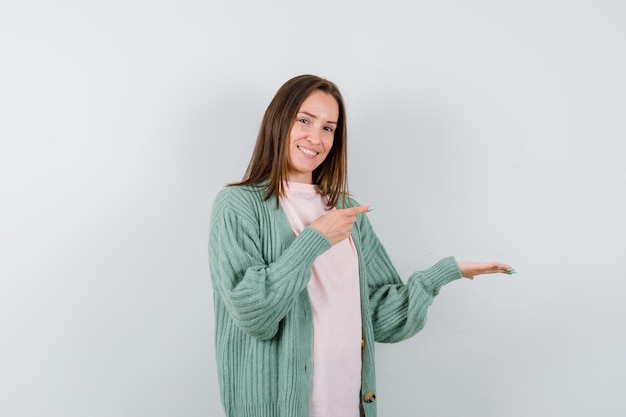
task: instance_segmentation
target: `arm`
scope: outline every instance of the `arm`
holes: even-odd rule
[[[428,308],[443,286],[452,281],[462,277],[473,279],[476,275],[499,273],[511,275],[517,272],[509,265],[497,262],[484,263],[470,262],[456,262],[453,257],[443,259],[430,268],[415,272],[410,276],[406,285],[401,280],[382,244],[374,232],[367,218],[363,216],[360,220],[361,242],[363,247],[364,261],[367,277],[370,308],[375,340],[381,342],[397,342],[413,336],[425,325]]]
[[[310,269],[317,256],[329,248],[330,244],[324,237],[311,228],[307,228],[281,253],[283,243],[280,226],[270,222],[268,235],[261,236],[261,228],[254,213],[256,201],[248,201],[235,193],[242,193],[231,188],[221,192],[216,199],[213,208],[209,238],[209,260],[214,291],[224,305],[229,315],[242,330],[254,337],[261,339],[270,339],[277,333],[279,324],[292,307],[298,294],[305,288],[310,278]],[[276,255],[276,259],[265,260],[267,250]],[[262,250],[269,245],[279,245],[271,249]]]
[[[461,278],[461,273],[453,257],[445,258],[427,270],[414,272],[409,278],[407,284],[403,283],[384,248],[372,228],[368,219],[363,216],[360,220],[360,229],[363,262],[367,279],[370,311],[375,340],[379,342],[391,343],[407,339],[417,333],[425,325],[427,310],[443,285],[457,279]]]

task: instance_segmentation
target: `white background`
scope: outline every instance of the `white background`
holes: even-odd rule
[[[329,78],[343,88],[349,113],[351,191],[360,202],[377,206],[369,216],[403,277],[451,254],[462,260],[509,262],[519,274],[458,281],[444,288],[430,310],[428,325],[417,337],[399,344],[377,346],[380,416],[479,417],[624,416],[626,371],[624,239],[626,228],[626,5],[620,1],[333,1],[29,1],[1,0],[0,13],[0,417],[221,416],[213,343],[213,307],[207,261],[208,220],[213,197],[226,182],[240,180],[249,159],[263,112],[278,87],[293,75],[312,73]]]

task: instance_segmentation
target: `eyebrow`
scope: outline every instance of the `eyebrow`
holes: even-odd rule
[[[306,114],[307,115],[312,118],[317,119],[318,117],[313,114],[310,113],[305,111],[299,111],[298,113]],[[337,125],[338,123],[334,121],[328,121],[325,123],[333,124]]]

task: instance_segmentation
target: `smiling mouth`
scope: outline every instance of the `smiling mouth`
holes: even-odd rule
[[[315,152],[308,149],[297,146],[297,147],[300,151],[306,155],[311,156],[315,156],[319,154],[319,152]]]

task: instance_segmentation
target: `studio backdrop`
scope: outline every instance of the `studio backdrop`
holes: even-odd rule
[[[487,276],[447,284],[433,303],[425,329],[410,340],[394,345],[377,345],[378,407],[380,416],[477,417],[622,417],[626,411],[625,246],[626,220],[626,3],[614,1],[326,1],[303,3],[284,1],[28,1],[2,0],[0,12],[0,417],[120,417],[223,416],[215,367],[213,299],[207,257],[209,218],[214,196],[226,183],[241,180],[250,157],[264,110],[281,83],[296,75],[312,72],[340,85],[348,108],[349,185],[358,202],[377,206],[368,216],[403,278],[452,254],[460,260],[509,262],[519,274]]]

